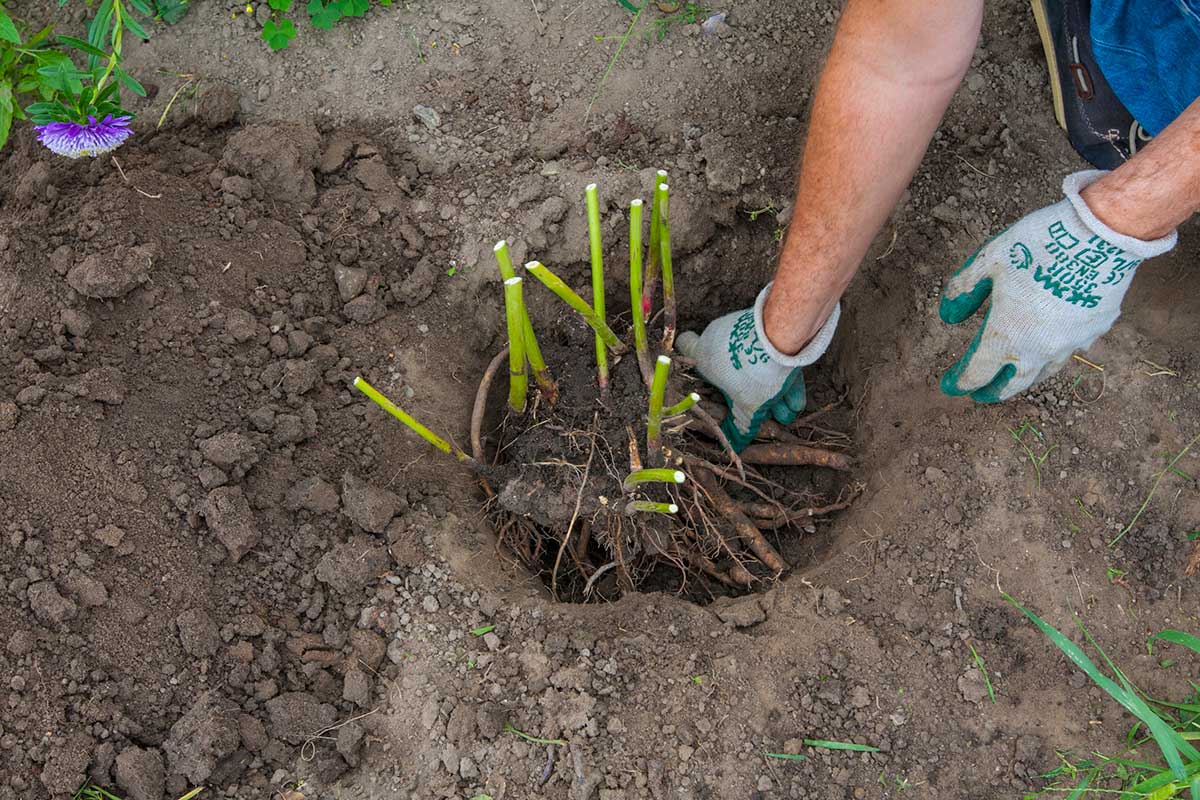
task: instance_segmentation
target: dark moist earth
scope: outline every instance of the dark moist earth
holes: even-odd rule
[[[611,600],[632,589],[662,591],[701,603],[774,586],[777,567],[745,545],[731,520],[714,501],[703,481],[708,472],[734,503],[750,503],[796,514],[793,523],[761,528],[770,548],[793,549],[806,532],[814,532],[817,519],[796,510],[828,507],[852,494],[845,473],[832,477],[824,467],[742,467],[744,482],[718,439],[714,417],[693,412],[668,418],[662,426],[659,451],[651,455],[647,442],[648,394],[633,351],[609,359],[611,372],[606,393],[597,389],[595,335],[579,318],[568,316],[534,320],[558,391],[554,405],[532,387],[524,414],[510,411],[504,380],[495,382],[489,398],[492,417],[500,417],[484,450],[488,471],[483,478],[493,497],[487,504],[500,547],[542,577],[558,600]],[[809,426],[846,413],[836,399],[828,410],[794,431],[771,424],[772,435],[791,437],[779,447],[825,445],[844,458],[845,436]],[[669,407],[695,389],[708,392],[674,351],[664,406]],[[664,468],[685,473],[684,484],[646,482],[630,493],[623,489],[624,477],[639,468]],[[676,504],[677,514],[625,513],[631,499]],[[661,331],[653,325],[647,330],[649,363],[661,352]],[[814,385],[811,394],[816,406],[824,394]],[[716,477],[728,469],[731,480]]]
[[[847,422],[867,490],[853,508],[784,555],[805,566],[767,593],[700,606],[659,592],[603,605],[555,605],[537,577],[498,558],[475,482],[347,388],[356,373],[464,445],[476,379],[501,342],[502,318],[490,246],[507,235],[518,263],[533,255],[586,286],[583,185],[602,186],[610,263],[624,263],[621,212],[660,167],[670,169],[682,323],[693,326],[750,302],[771,268],[812,85],[837,15],[835,4],[744,0],[714,37],[674,24],[659,43],[649,11],[589,111],[603,71],[630,19],[614,2],[399,3],[319,36],[307,26],[286,54],[268,54],[258,37],[260,20],[214,0],[129,55],[155,97],[137,108],[139,135],[112,160],[52,161],[22,127],[0,162],[0,508],[5,548],[0,564],[0,799],[65,798],[88,778],[130,800],[172,800],[199,784],[210,798],[413,798],[1019,798],[1064,750],[1117,752],[1131,722],[999,598],[1002,588],[1069,632],[1076,611],[1130,677],[1153,696],[1180,699],[1200,665],[1186,652],[1145,653],[1145,636],[1165,626],[1198,631],[1197,579],[1181,577],[1200,512],[1195,483],[1167,472],[1135,526],[1112,548],[1166,464],[1197,432],[1196,226],[1185,225],[1178,250],[1140,269],[1118,326],[1081,361],[1014,402],[988,408],[941,396],[935,383],[973,333],[936,320],[941,281],[988,234],[1057,197],[1062,175],[1082,167],[1055,126],[1033,21],[1020,1],[990,3],[978,54],[919,173],[852,285],[825,379],[849,389]],[[878,754],[812,750],[804,737],[872,743]],[[68,5],[61,32],[80,34],[84,4]],[[992,704],[967,644],[982,658],[997,696]],[[531,292],[534,318],[552,319],[550,300]],[[157,132],[154,125],[187,76],[194,76]],[[1196,476],[1200,460],[1190,451],[1176,466]],[[805,762],[765,758],[765,753],[805,753]],[[567,744],[531,743],[506,727]]]

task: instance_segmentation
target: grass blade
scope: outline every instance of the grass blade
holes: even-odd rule
[[[864,752],[879,752],[879,748],[872,746],[846,742],[823,740],[804,739],[803,743],[808,746],[824,749]]]
[[[1185,780],[1187,773],[1181,754],[1190,760],[1200,762],[1200,752],[1173,730],[1133,691],[1123,688],[1101,672],[1082,650],[1069,639],[1032,612],[1022,606],[1007,594],[1002,594],[1004,598],[1034,623],[1072,662],[1122,706],[1147,725],[1175,777]]]
[[[768,752],[763,754],[764,757],[783,760],[796,761],[803,761],[808,760],[806,756],[798,754],[782,753],[772,753]]]
[[[1161,640],[1180,645],[1191,650],[1200,655],[1200,637],[1181,631],[1168,629],[1159,632],[1150,637],[1147,642],[1147,646],[1148,654],[1153,655],[1152,647],[1154,641]]]
[[[1079,785],[1067,796],[1066,800],[1078,800],[1087,789],[1098,773],[1098,770],[1094,769],[1087,773]]]

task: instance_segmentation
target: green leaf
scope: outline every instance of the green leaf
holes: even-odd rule
[[[360,17],[364,16],[369,7],[369,0],[338,0],[338,5],[343,16],[350,17]]]
[[[291,39],[295,37],[296,33],[294,25],[290,20],[284,19],[277,22],[269,19],[264,25],[261,36],[271,49],[275,51],[281,50],[287,47]]]
[[[150,36],[138,21],[131,15],[125,14],[122,18],[124,25],[129,31],[142,40],[149,40]]]
[[[49,63],[45,66],[38,68],[37,73],[42,76],[44,85],[73,96],[79,96],[82,92],[82,79],[90,77],[88,73],[76,69],[68,57],[58,52],[62,59],[46,59]]]
[[[801,761],[808,760],[806,756],[798,754],[782,753],[774,753],[768,752],[763,754],[765,757],[774,759],[794,761]]]
[[[89,26],[87,40],[91,45],[102,51],[102,46],[107,36],[111,22],[113,9],[113,0],[103,0]],[[88,70],[94,70],[99,62],[99,58],[91,55],[88,60]]]
[[[280,12],[286,12],[292,7],[292,0],[269,0],[269,6],[274,10]]]
[[[1098,770],[1093,769],[1087,773],[1081,783],[1067,796],[1066,800],[1078,800],[1091,784],[1092,780],[1096,777]]]
[[[55,38],[67,46],[98,58],[108,59],[109,54],[89,43],[78,38],[64,35],[60,35]]]
[[[1010,596],[1003,594],[1004,599],[1024,614],[1081,670],[1116,701],[1147,725],[1175,777],[1184,780],[1187,773],[1181,755],[1200,763],[1200,753],[1178,733],[1174,731],[1129,687],[1123,688],[1103,673],[1099,669],[1076,644],[1032,612],[1020,605]],[[1124,683],[1124,676],[1118,672],[1118,676]]]
[[[1189,649],[1200,655],[1200,638],[1191,634],[1176,630],[1168,629],[1159,632],[1148,639],[1147,644],[1148,654],[1153,655],[1153,641],[1160,640],[1180,645]]]
[[[3,80],[0,84],[0,150],[2,150],[8,139],[14,114],[13,94],[11,82]]]
[[[337,0],[333,0],[327,5],[323,5],[321,0],[311,0],[306,7],[311,23],[316,29],[327,30],[332,28],[335,23],[341,19],[342,14],[338,7]]]
[[[137,11],[145,16],[154,16],[154,10],[147,0],[129,0],[130,4],[134,6]]]
[[[823,740],[804,739],[803,743],[808,746],[824,749],[853,751],[864,752],[879,752],[879,748],[867,745],[853,743]]]
[[[143,98],[148,95],[145,89],[140,83],[118,66],[115,70],[117,77],[121,84],[135,94]]]
[[[8,41],[16,45],[21,45],[21,40],[15,25],[3,7],[0,5],[0,39]]]
[[[494,630],[496,625],[487,625],[472,630],[469,632],[473,635],[478,636],[482,636]]]
[[[188,0],[155,0],[156,14],[157,18],[168,24],[173,24],[177,22],[185,16],[188,10]]]

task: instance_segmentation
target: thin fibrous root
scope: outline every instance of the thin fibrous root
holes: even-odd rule
[[[844,454],[790,443],[751,444],[739,454],[744,463],[758,465],[789,466],[820,466],[842,471],[849,471],[853,465],[851,459]]]
[[[846,500],[823,506],[807,507],[781,512],[767,503],[740,503],[742,509],[758,528],[772,530],[809,520],[815,517],[825,516],[849,507],[859,491],[856,491]]]
[[[693,477],[704,490],[714,506],[734,527],[737,534],[763,564],[776,576],[787,570],[787,564],[776,550],[765,538],[762,533],[723,489],[714,473],[705,469],[698,469],[693,472]]]

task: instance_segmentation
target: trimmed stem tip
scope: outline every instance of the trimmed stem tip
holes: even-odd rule
[[[660,187],[667,185],[668,173],[664,170],[658,170],[656,174],[651,206],[651,216],[648,254],[642,292],[642,312],[644,321],[649,322],[653,305],[654,288],[657,280],[660,251]]]
[[[678,506],[673,503],[667,503],[647,501],[632,501],[626,505],[625,512],[630,515],[641,512],[646,513],[676,514],[678,511]]]
[[[524,331],[525,313],[522,289],[522,278],[514,277],[504,281],[506,318],[509,341],[509,378],[510,384],[509,407],[518,414],[525,411],[528,388],[528,378],[526,370],[525,329]]]
[[[640,371],[645,384],[650,385],[652,378],[645,322],[642,307],[643,285],[643,245],[642,238],[643,216],[643,201],[639,198],[630,202],[630,210],[629,259],[630,263],[630,296],[635,347]]]
[[[669,418],[683,414],[701,400],[700,395],[693,392],[676,404],[668,408],[663,411],[663,418]]]
[[[686,476],[682,471],[671,469],[656,469],[652,468],[639,470],[631,473],[624,479],[623,488],[627,491],[633,491],[637,486],[647,483],[662,483],[681,484],[685,482]]]
[[[525,264],[526,271],[538,279],[568,305],[583,317],[584,321],[600,336],[611,351],[617,355],[623,354],[627,348],[610,328],[595,313],[591,306],[576,293],[561,279],[540,262],[532,261]]]
[[[440,451],[454,456],[458,460],[473,466],[478,466],[474,460],[464,452],[436,434],[394,404],[360,376],[354,379],[353,386],[431,445]]]

